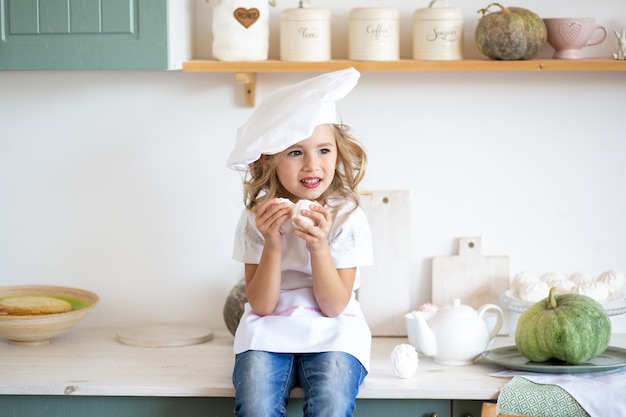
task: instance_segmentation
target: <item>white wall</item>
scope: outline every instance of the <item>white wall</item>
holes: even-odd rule
[[[222,308],[227,292],[241,276],[242,266],[230,259],[233,231],[241,206],[240,176],[224,167],[237,129],[253,111],[243,106],[242,91],[232,74],[194,74],[158,71],[0,72],[0,281],[1,285],[40,284],[78,286],[100,294],[101,304],[82,325],[118,327],[157,321],[200,321],[216,328],[223,327]],[[359,86],[339,104],[344,118],[369,150],[370,166],[364,189],[408,189],[411,193],[411,297],[414,307],[429,300],[431,256],[454,254],[458,236],[482,236],[484,255],[509,255],[512,274],[524,270],[540,273],[551,271],[599,273],[612,267],[626,271],[626,155],[625,122],[626,73],[363,73]],[[626,3],[621,0],[582,2],[533,0],[516,2],[546,17],[594,16],[611,31],[603,45],[585,49],[586,57],[608,57],[617,47],[612,32],[626,26]],[[333,10],[334,57],[347,57],[347,11],[369,2],[320,0],[313,4]],[[197,0],[196,57],[210,58],[210,10],[203,0]],[[402,11],[402,58],[411,58],[411,13],[428,2],[385,1]],[[480,57],[472,41],[478,10],[489,2],[450,2],[453,7],[463,3],[466,22],[466,57]],[[272,90],[312,74],[258,74],[257,100]],[[272,57],[276,58],[278,42],[277,23],[280,9],[296,6],[297,0],[280,0],[272,16]],[[540,56],[552,55],[547,46]]]

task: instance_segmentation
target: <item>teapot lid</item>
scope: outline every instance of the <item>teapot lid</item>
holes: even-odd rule
[[[454,298],[451,305],[445,306],[438,310],[437,315],[439,315],[451,318],[463,318],[474,317],[477,315],[476,310],[469,306],[461,304],[461,300],[458,298]]]

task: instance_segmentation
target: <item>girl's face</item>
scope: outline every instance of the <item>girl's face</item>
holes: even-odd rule
[[[337,153],[336,140],[329,124],[316,126],[311,137],[293,145],[282,152],[282,156],[276,168],[276,173],[281,184],[290,194],[289,198],[317,200],[332,183],[337,162]]]

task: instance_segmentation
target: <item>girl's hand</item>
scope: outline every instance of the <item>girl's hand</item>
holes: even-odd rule
[[[265,246],[270,248],[277,249],[282,248],[283,238],[280,228],[285,221],[291,217],[292,210],[288,204],[279,202],[279,198],[272,198],[265,202],[258,208],[255,223],[258,229],[265,239]]]
[[[330,212],[324,207],[317,205],[311,205],[310,208],[301,211],[302,216],[307,217],[312,220],[313,224],[311,224],[298,218],[294,219],[294,223],[300,227],[293,229],[293,233],[306,241],[306,246],[310,253],[328,247],[328,236],[332,223]]]

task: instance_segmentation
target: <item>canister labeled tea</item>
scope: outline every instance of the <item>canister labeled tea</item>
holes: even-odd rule
[[[280,35],[280,59],[286,61],[298,61],[302,62],[311,61],[327,61],[331,59],[331,42],[330,11],[326,9],[310,8],[295,8],[293,9],[286,9],[281,12]]]
[[[355,8],[350,11],[349,16],[349,59],[353,60],[374,61],[391,61],[399,59],[399,10],[391,8],[365,7],[367,8]]]
[[[416,60],[459,60],[463,59],[463,40],[464,36],[463,32],[464,20],[462,10],[450,7],[444,2],[445,7],[432,7],[438,0],[433,0],[427,8],[417,9],[413,16],[413,58]]]

